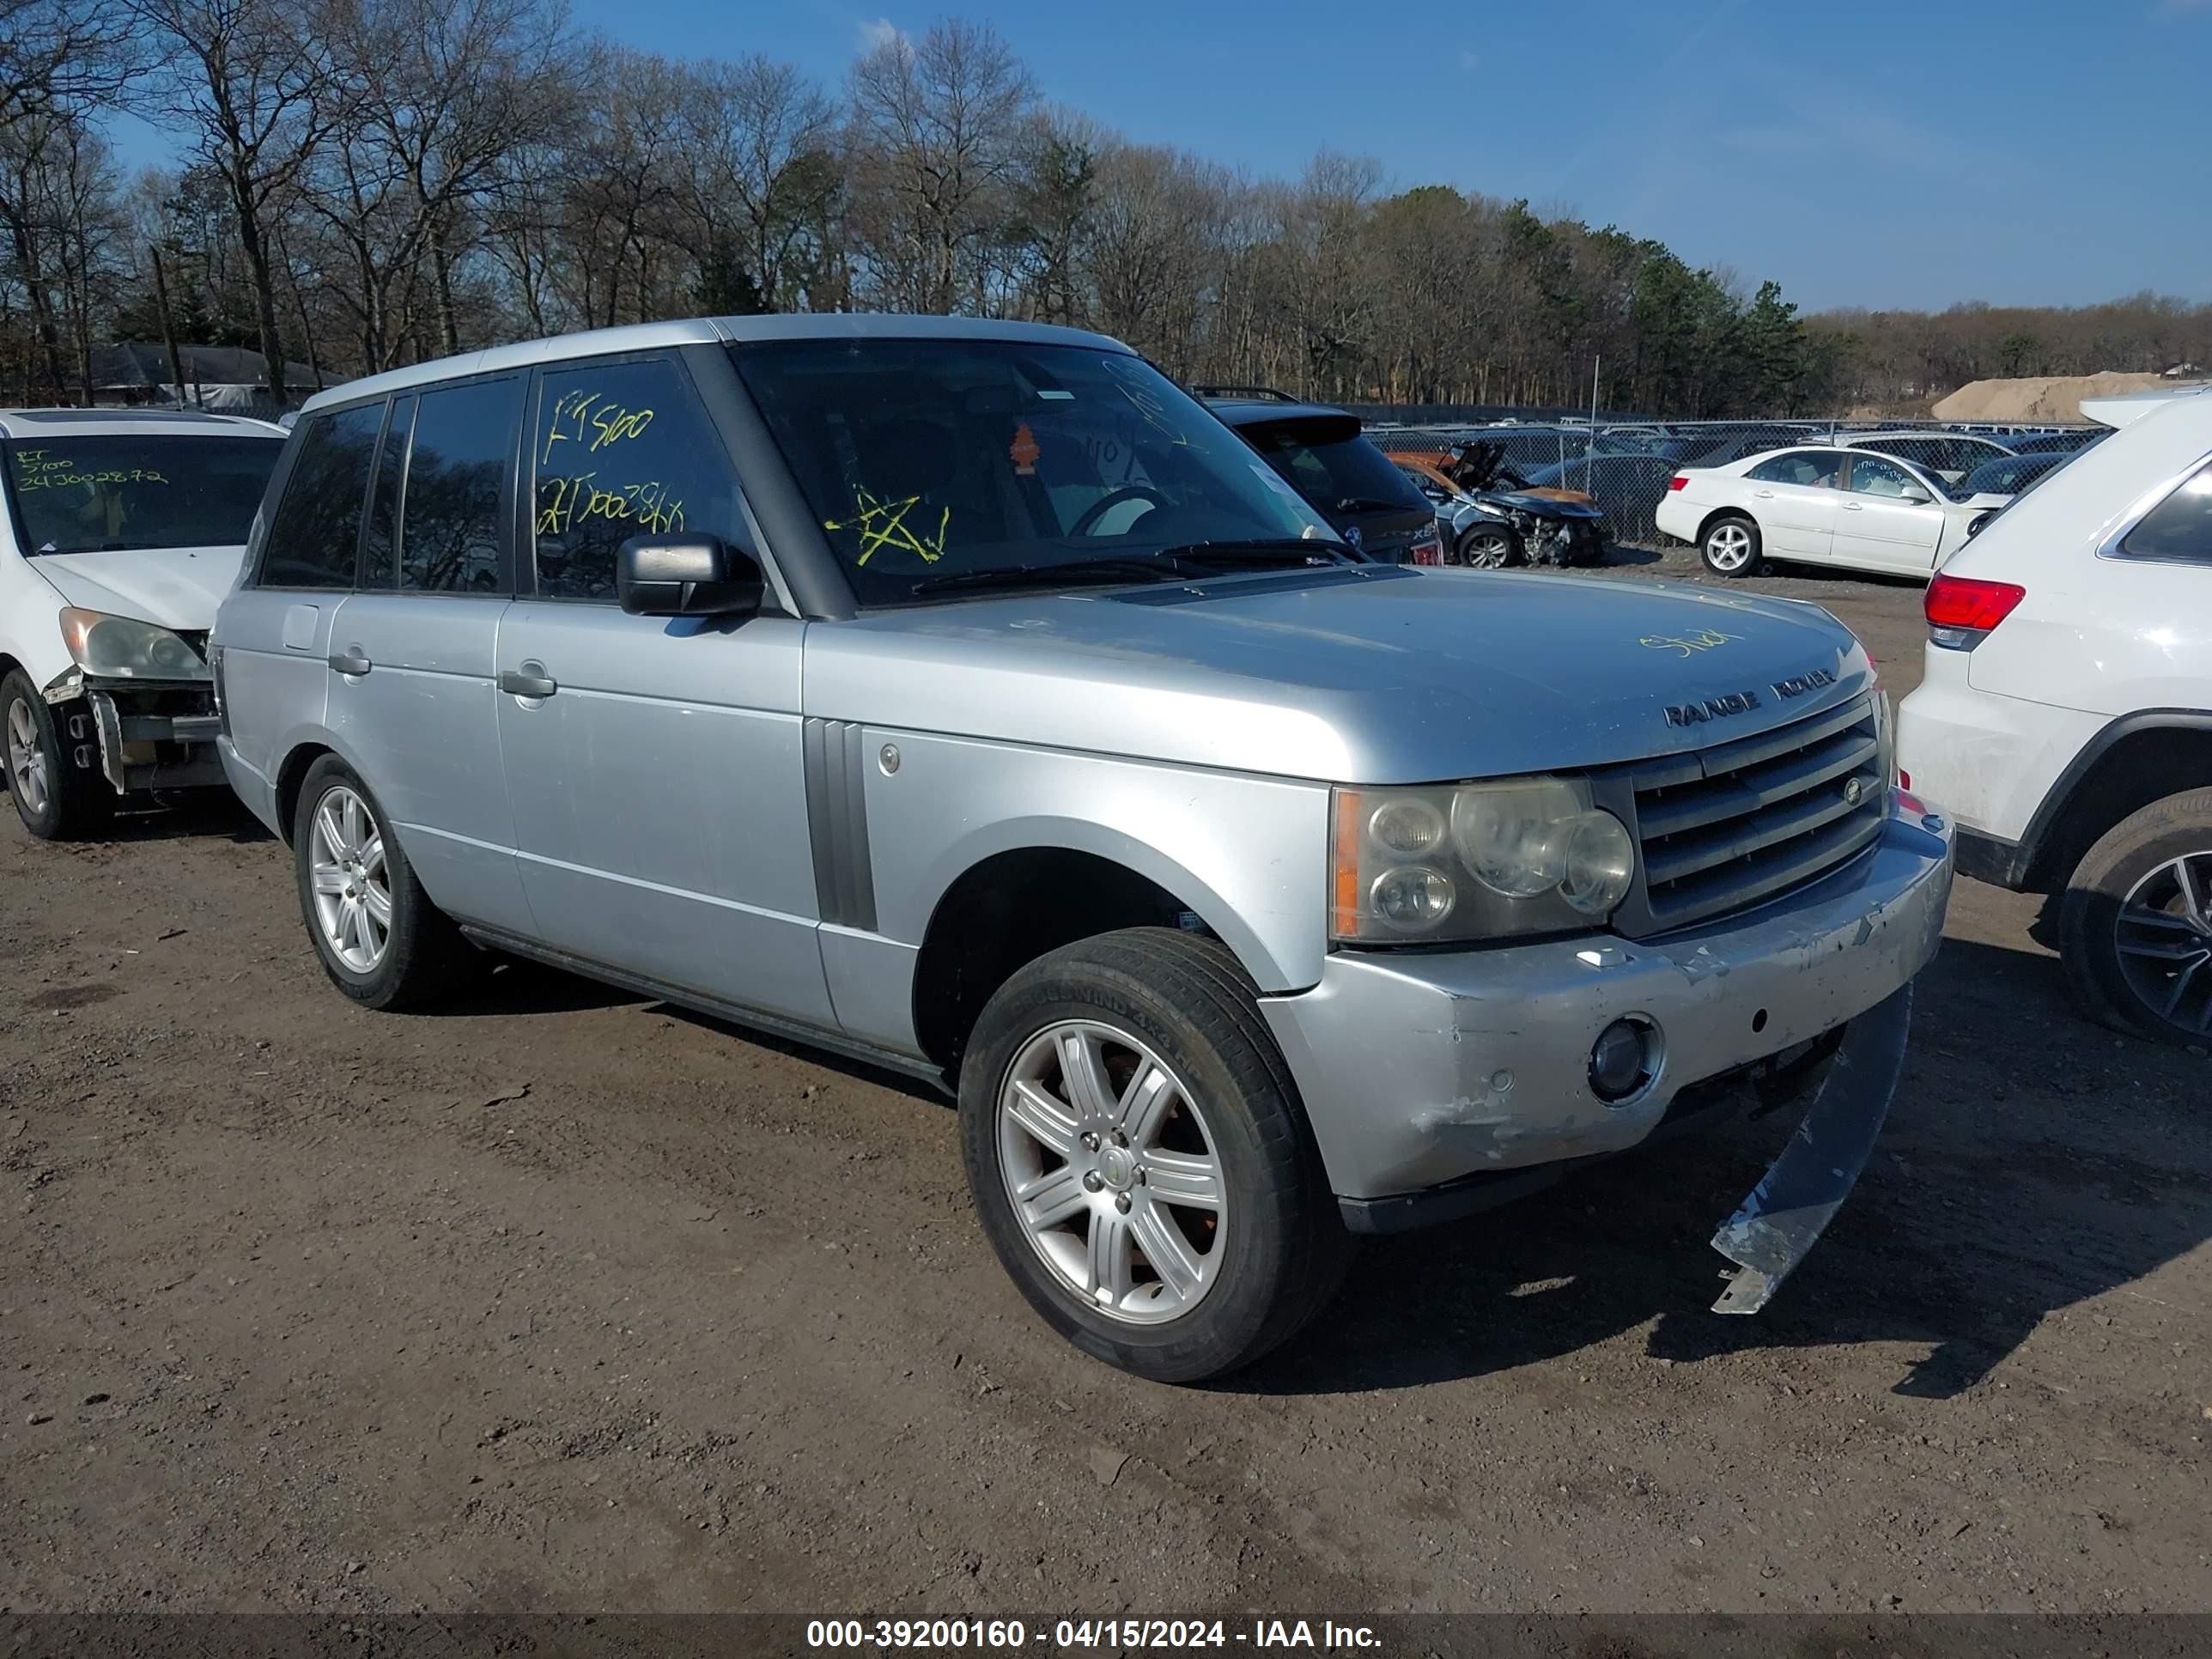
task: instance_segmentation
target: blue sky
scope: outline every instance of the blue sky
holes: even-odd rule
[[[1175,143],[1255,173],[1294,173],[1319,146],[1375,155],[1393,186],[1445,182],[1662,238],[1692,263],[1731,267],[1747,284],[1772,276],[1801,306],[1941,307],[1956,300],[2077,305],[2147,289],[2212,301],[2212,221],[2204,172],[2212,135],[2212,0],[1862,0],[1818,8],[1794,0],[1470,0],[1347,5],[1344,0],[965,0],[958,15],[992,22],[1030,65],[1042,93],[1145,142]],[[674,55],[757,51],[802,65],[835,89],[864,39],[884,25],[917,32],[948,8],[817,0],[570,0],[576,21],[629,44]]]

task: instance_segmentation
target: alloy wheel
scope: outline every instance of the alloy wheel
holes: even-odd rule
[[[1749,532],[1740,524],[1728,523],[1716,527],[1707,538],[1706,549],[1708,560],[1717,570],[1732,571],[1742,568],[1748,563],[1751,555],[1751,538]]]
[[[1189,1090],[1147,1045],[1123,1030],[1095,1021],[1068,1020],[1043,1028],[1023,1045],[1000,1083],[997,1115],[998,1159],[1015,1215],[1033,1248],[1066,1288],[1102,1315],[1132,1324],[1156,1324],[1188,1314],[1218,1279],[1229,1223],[1224,1172],[1217,1146]]]
[[[2197,1033],[2212,1035],[2212,849],[2177,856],[2155,867],[2135,884],[2120,907],[2115,924],[2115,945],[2124,976],[2142,1006],[2159,1019]]]
[[[40,740],[35,716],[27,702],[19,696],[9,704],[6,722],[6,743],[10,785],[23,806],[35,817],[47,811],[52,793],[47,757]]]
[[[340,784],[328,790],[316,807],[310,848],[311,886],[318,924],[325,945],[346,968],[357,974],[373,973],[388,948],[392,912],[388,870],[381,836],[364,800],[353,790]]]
[[[1472,537],[1467,544],[1465,551],[1466,563],[1472,568],[1498,568],[1504,567],[1512,556],[1511,538],[1502,532],[1489,532]]]

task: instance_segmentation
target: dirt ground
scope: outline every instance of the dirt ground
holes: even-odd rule
[[[1831,1235],[1765,1316],[1721,1320],[1708,1233],[1756,1178],[1784,1126],[1769,1124],[1620,1161],[1486,1218],[1369,1247],[1338,1306],[1292,1350],[1211,1391],[1152,1387],[1091,1363],[1045,1333],[991,1260],[969,1212],[949,1109],[925,1093],[557,975],[514,970],[444,1018],[364,1014],[326,988],[301,930],[286,854],[236,812],[151,817],[113,844],[60,849],[0,826],[0,1609],[749,1609],[870,1614],[1344,1610],[2195,1610],[2212,1605],[2212,1073],[2205,1060],[2116,1037],[2075,1018],[2031,901],[1962,883],[1942,955],[1922,981],[1910,1067],[1881,1147]],[[1862,634],[1900,694],[1919,672],[1918,591],[1856,579],[1795,577],[1750,586],[1818,599]]]

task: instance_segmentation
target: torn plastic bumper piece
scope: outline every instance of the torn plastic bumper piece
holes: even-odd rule
[[[1757,1313],[1813,1248],[1855,1185],[1885,1121],[1901,1073],[1911,1017],[1911,986],[1909,982],[1851,1022],[1835,1058],[1781,1156],[1711,1239],[1712,1247],[1739,1267],[1711,1311],[1737,1315]]]

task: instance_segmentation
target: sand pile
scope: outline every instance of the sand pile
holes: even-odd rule
[[[2085,376],[1983,380],[1972,382],[1933,404],[1936,419],[1950,422],[2019,421],[2080,421],[2080,404],[2084,398],[2106,397],[2174,385],[2158,374],[2106,371]]]

